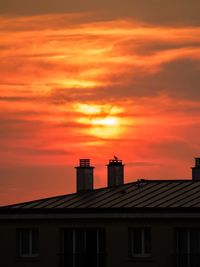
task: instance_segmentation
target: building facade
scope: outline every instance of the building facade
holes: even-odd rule
[[[123,266],[150,267],[195,267],[200,266],[200,198],[199,163],[197,159],[193,172],[193,177],[189,180],[139,180],[133,183],[123,184],[124,164],[116,158],[108,162],[108,187],[100,189],[93,189],[93,168],[88,160],[82,160],[77,168],[77,189],[76,193],[7,206],[0,208],[0,258],[1,266],[12,267],[18,266],[59,267],[119,267]]]

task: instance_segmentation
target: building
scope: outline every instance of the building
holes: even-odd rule
[[[80,165],[76,167],[77,177],[77,193],[59,196],[7,206],[0,208],[0,261],[2,267],[84,267],[172,267],[200,267],[200,158],[196,158],[195,167],[192,168],[192,179],[186,180],[140,180],[130,183],[124,184],[124,164],[116,157],[108,163],[108,187],[100,189],[93,189],[93,171],[94,167],[90,166],[90,160],[86,159],[80,160]]]

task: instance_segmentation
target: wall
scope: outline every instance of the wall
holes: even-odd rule
[[[159,267],[166,267],[173,266],[174,240],[174,227],[200,227],[200,219],[182,219],[176,220],[168,219],[151,219],[147,220],[143,219],[126,219],[114,220],[110,219],[86,220],[81,219],[79,220],[20,220],[10,221],[0,220],[0,266],[5,267],[57,267],[59,266],[60,240],[60,229],[67,227],[104,227],[106,230],[106,241],[107,263],[107,267]],[[152,228],[152,259],[146,260],[136,260],[128,258],[128,227],[147,226]],[[40,256],[37,261],[17,259],[16,250],[16,228],[23,228],[26,227],[38,227],[40,234]]]

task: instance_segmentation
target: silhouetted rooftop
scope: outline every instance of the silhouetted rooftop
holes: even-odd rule
[[[119,186],[103,188],[90,191],[59,196],[43,199],[1,207],[0,209],[15,209],[20,210],[31,209],[98,209],[126,208],[124,209],[140,208],[200,208],[200,181],[184,180],[144,180],[142,179],[135,182],[124,184]]]

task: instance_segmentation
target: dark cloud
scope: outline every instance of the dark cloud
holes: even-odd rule
[[[38,14],[61,13],[77,13],[90,12],[96,15],[90,15],[90,20],[101,20],[105,19],[130,17],[142,21],[150,23],[178,24],[196,25],[200,25],[200,18],[199,14],[200,6],[200,2],[196,0],[170,0],[166,1],[154,0],[124,0],[123,2],[120,0],[103,0],[99,1],[95,0],[76,0],[72,1],[60,0],[56,1],[52,0],[35,1],[35,0],[8,0],[0,2],[0,10],[2,14],[10,14],[27,15]]]
[[[31,101],[31,102],[36,100],[36,101],[40,100],[36,97],[24,96],[3,96],[5,97],[0,97],[0,102],[25,102],[29,101],[27,102]]]
[[[199,61],[185,60],[177,60],[179,61],[174,61],[164,65],[162,71],[158,74],[157,79],[157,84],[159,89],[165,91],[173,96],[183,98],[189,98],[196,99],[200,100],[200,63]],[[156,85],[154,81],[154,86]]]
[[[141,43],[137,41],[137,47],[136,45],[132,45],[133,47],[132,46],[132,51],[136,52],[138,55],[145,56],[152,56],[156,53],[164,53],[167,51],[172,51],[176,50],[180,49],[188,47],[189,48],[199,48],[200,46],[200,41],[198,40],[195,41],[191,40],[188,37],[188,40],[181,40],[183,41],[178,43],[168,40],[163,41],[154,39],[151,43],[149,41],[147,45],[147,40],[141,41]],[[123,48],[130,49],[131,51],[130,42],[131,41],[127,41],[127,43],[122,42],[124,43],[121,44],[125,47]]]
[[[139,97],[153,97],[157,96],[161,94],[165,94],[176,98],[187,99],[200,100],[200,62],[195,60],[183,59],[175,60],[168,63],[163,63],[158,71],[152,73],[139,68],[138,69],[134,68],[131,72],[131,68],[126,72],[121,72],[112,75],[113,83],[106,87],[96,87],[93,95],[91,90],[91,94],[87,97],[96,99],[94,100],[105,98],[109,100],[118,99],[124,99],[132,97],[133,99]],[[87,98],[83,91],[80,96],[83,101],[86,97]],[[121,81],[125,81],[123,85]]]
[[[58,105],[66,104],[75,101],[87,101],[96,99],[97,96],[98,98],[98,92],[97,88],[89,88],[91,89],[85,88],[62,88],[56,87],[52,85],[52,92],[49,97],[49,102],[50,100],[53,104]]]
[[[148,96],[157,94],[161,92],[177,98],[183,98],[196,100],[200,100],[200,62],[198,61],[183,59],[179,60],[175,60],[168,63],[163,64],[160,72],[154,74],[144,78],[138,78],[135,83],[135,88],[138,87],[137,93]],[[134,88],[133,93],[134,95]]]
[[[74,153],[71,151],[66,150],[62,149],[49,149],[33,148],[19,148],[18,147],[17,152],[21,152],[26,154],[29,155],[29,154],[34,155],[43,155],[54,156],[54,157],[58,155],[71,155]]]
[[[3,120],[3,118],[0,118],[1,121],[0,126],[0,138],[1,138],[0,142],[4,143],[6,139],[6,142],[11,139],[14,140],[20,139],[22,140],[25,138],[29,138],[34,136],[34,132],[35,134],[44,124],[37,120],[34,121],[26,120],[14,117],[12,119],[5,116]]]
[[[139,162],[127,162],[126,165],[127,166],[143,167],[156,166],[160,164],[153,162],[148,162],[142,161],[144,162],[137,161]]]

